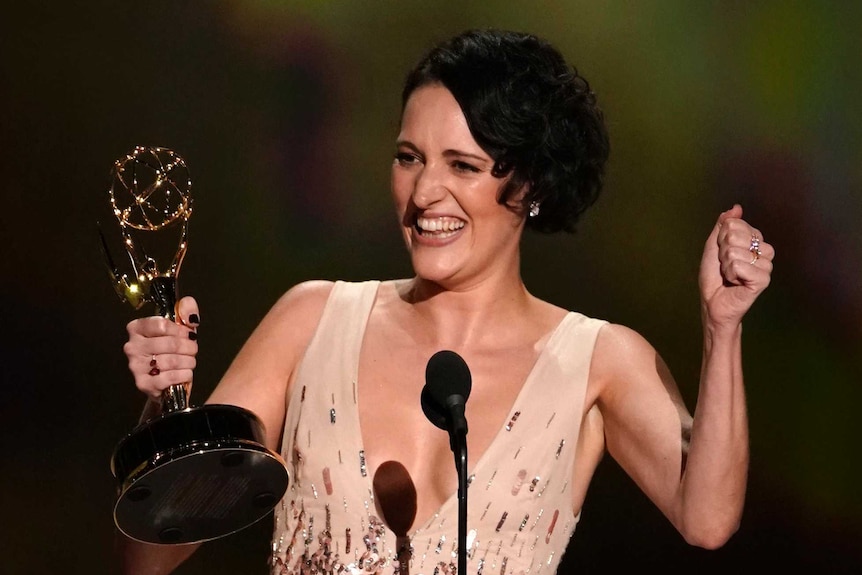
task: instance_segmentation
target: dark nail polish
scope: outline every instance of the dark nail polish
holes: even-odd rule
[[[197,340],[198,336],[197,332],[191,331],[189,333],[189,339],[194,340],[192,341]]]
[[[192,324],[196,325],[200,323],[199,316],[196,314],[191,314],[189,317],[189,323]]]

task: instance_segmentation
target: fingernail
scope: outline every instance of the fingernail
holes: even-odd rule
[[[198,336],[198,334],[194,331],[190,331],[189,334],[189,339],[195,341],[193,340],[197,340]]]
[[[200,323],[199,317],[198,314],[197,314],[192,313],[189,317],[189,323],[192,324],[196,325]]]

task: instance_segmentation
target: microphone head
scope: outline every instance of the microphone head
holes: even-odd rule
[[[436,426],[444,430],[449,430],[450,408],[453,400],[465,403],[470,394],[472,386],[472,380],[469,368],[461,356],[451,350],[443,350],[436,353],[430,358],[426,367],[426,383],[421,394],[421,403],[423,411],[428,419]]]

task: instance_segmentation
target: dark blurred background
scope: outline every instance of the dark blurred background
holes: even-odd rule
[[[744,344],[752,449],[749,497],[741,529],[725,547],[713,553],[689,548],[609,458],[599,467],[561,573],[600,573],[646,566],[674,573],[806,569],[817,573],[862,572],[862,497],[860,491],[862,292],[862,106],[862,4],[855,2],[724,2],[688,1],[503,3],[278,1],[26,3],[4,14],[0,26],[2,223],[0,229],[3,387],[1,409],[0,552],[3,573],[113,573],[113,482],[108,465],[113,447],[135,424],[143,400],[134,388],[122,352],[126,322],[140,314],[116,298],[100,257],[95,221],[110,223],[106,194],[112,162],[138,145],[162,145],[180,152],[191,169],[196,207],[179,289],[198,298],[203,312],[195,397],[202,402],[254,326],[284,289],[302,280],[383,278],[410,274],[390,205],[388,177],[404,73],[431,43],[469,27],[495,26],[531,31],[552,40],[590,81],[606,111],[613,153],[604,194],[573,236],[525,238],[524,276],[533,293],[569,308],[631,326],[645,335],[666,358],[693,408],[701,351],[696,276],[702,245],[719,212],[738,202],[778,251],[773,284],[746,319]],[[265,520],[240,533],[207,545],[180,573],[265,573],[270,523]]]

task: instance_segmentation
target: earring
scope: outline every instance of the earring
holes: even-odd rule
[[[535,217],[539,214],[540,208],[540,203],[537,201],[533,201],[530,203],[529,210],[529,216],[531,217]]]

